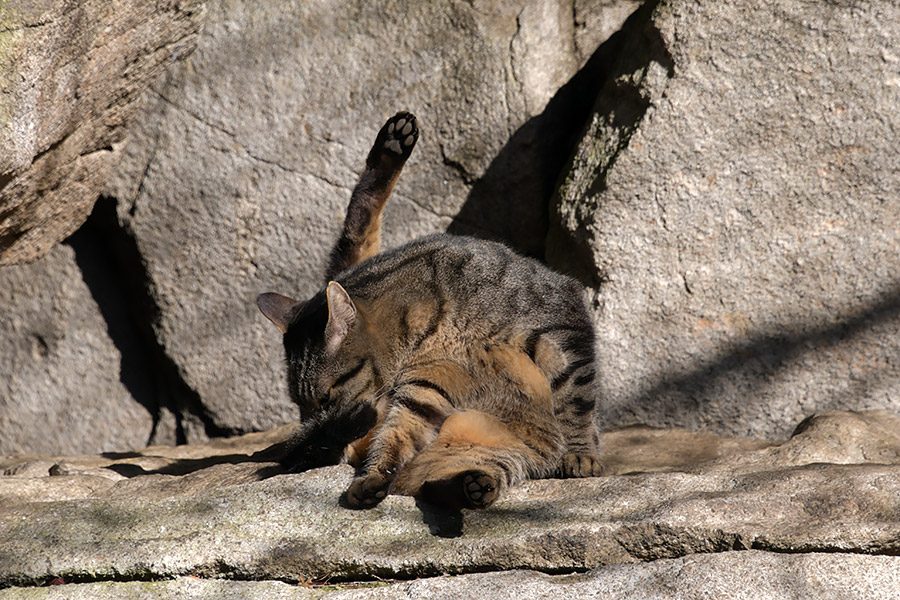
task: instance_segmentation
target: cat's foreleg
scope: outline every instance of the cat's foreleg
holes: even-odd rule
[[[338,405],[302,423],[287,440],[273,445],[257,454],[257,458],[279,462],[289,472],[300,472],[319,467],[338,464],[341,460],[348,444],[365,436],[370,429],[375,426],[377,419],[377,412],[371,404],[357,404],[355,405]]]
[[[369,508],[375,506],[388,495],[391,486],[400,471],[412,458],[435,438],[443,423],[452,411],[452,407],[444,396],[424,382],[401,385],[393,391],[389,409],[368,450],[368,455],[362,475],[353,480],[346,493],[346,503],[352,508]]]

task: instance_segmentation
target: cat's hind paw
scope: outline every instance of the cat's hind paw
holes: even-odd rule
[[[396,164],[402,165],[410,155],[418,139],[419,133],[416,116],[408,112],[402,111],[387,120],[379,132],[366,163],[374,166],[383,161]]]
[[[463,487],[463,492],[468,504],[467,508],[478,509],[483,509],[489,507],[497,499],[499,492],[499,487],[493,477],[484,471],[474,470],[462,474],[461,478]]]
[[[559,476],[565,478],[574,478],[598,476],[602,475],[602,466],[600,460],[595,454],[581,453],[566,453],[560,461],[558,471]]]
[[[496,479],[484,471],[476,469],[461,472],[445,478],[425,481],[416,495],[417,498],[435,506],[450,510],[469,509],[485,509],[494,503],[499,496],[500,488]]]

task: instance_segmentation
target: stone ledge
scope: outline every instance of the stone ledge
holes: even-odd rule
[[[339,498],[353,475],[350,466],[329,467],[295,475],[278,475],[274,464],[253,461],[252,453],[290,429],[200,447],[156,448],[125,455],[48,460],[3,458],[0,491],[7,490],[0,514],[0,585],[40,585],[57,577],[82,582],[165,579],[188,575],[214,579],[304,581],[372,581],[525,569],[554,573],[572,573],[606,566],[748,549],[792,553],[900,554],[900,524],[896,511],[900,488],[900,464],[892,464],[900,421],[888,413],[834,413],[809,418],[790,441],[774,445],[746,440],[726,440],[700,433],[632,428],[606,433],[606,458],[621,474],[578,480],[537,480],[515,487],[491,509],[479,512],[441,513],[408,497],[392,496],[369,512],[340,509]],[[68,499],[50,502],[54,487],[74,490]],[[43,497],[13,492],[33,485]]]
[[[479,597],[487,600],[513,597],[519,600],[539,600],[562,597],[578,598],[595,597],[611,600],[629,600],[633,598],[664,598],[692,600],[699,597],[714,597],[718,600],[738,600],[814,598],[821,600],[841,600],[852,597],[863,597],[873,600],[893,598],[900,584],[900,557],[823,554],[789,555],[750,551],[719,554],[702,554],[641,564],[606,566],[584,574],[551,576],[531,571],[515,571],[432,578],[406,582],[305,587],[277,581],[238,581],[184,577],[158,582],[111,582],[0,590],[0,600],[79,600],[183,598],[316,600],[355,600],[359,599],[394,600]]]

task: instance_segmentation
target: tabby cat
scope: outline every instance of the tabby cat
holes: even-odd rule
[[[273,449],[285,467],[299,471],[347,460],[359,470],[346,493],[346,504],[353,508],[370,508],[393,492],[456,508],[482,509],[491,505],[509,486],[525,479],[551,476],[578,477],[599,475],[598,436],[594,421],[596,395],[593,328],[579,283],[497,243],[445,234],[430,235],[379,255],[381,211],[418,138],[417,122],[412,114],[402,111],[387,121],[379,132],[349,204],[342,233],[333,250],[326,276],[327,286],[309,300],[300,302],[272,292],[258,296],[260,311],[284,334],[291,399],[299,405],[303,424],[292,437]]]

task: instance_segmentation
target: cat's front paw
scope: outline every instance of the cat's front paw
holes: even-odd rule
[[[600,476],[602,473],[602,466],[599,459],[595,454],[585,453],[567,453],[561,458],[559,466],[559,476],[567,478],[585,477]]]
[[[348,507],[355,509],[364,509],[371,508],[375,506],[387,497],[391,481],[386,475],[376,473],[376,474],[355,478],[346,491],[345,498]]]

